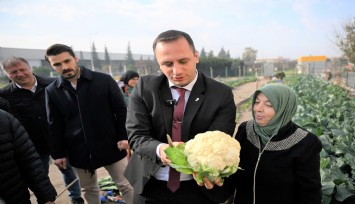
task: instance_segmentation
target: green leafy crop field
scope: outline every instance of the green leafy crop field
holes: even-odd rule
[[[298,96],[299,107],[294,122],[307,129],[319,137],[323,145],[323,149],[321,153],[321,164],[322,198],[322,204],[332,204],[341,203],[346,204],[355,203],[355,188],[354,188],[355,174],[355,98],[349,97],[346,90],[334,85],[330,82],[311,76],[298,76],[290,78],[286,78],[286,83],[293,88]]]

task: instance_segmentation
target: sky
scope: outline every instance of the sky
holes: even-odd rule
[[[245,48],[250,47],[257,50],[257,59],[269,59],[281,57],[291,59],[296,59],[301,56],[318,55],[325,55],[329,57],[336,57],[342,55],[335,44],[335,32],[342,32],[342,26],[354,17],[355,1],[351,0],[59,0],[0,0],[0,47],[15,48],[44,49],[55,43],[60,43],[72,46],[75,51],[91,51],[93,41],[97,51],[103,53],[106,45],[108,52],[121,53],[127,53],[128,43],[133,54],[153,54],[152,44],[156,36],[165,31],[172,29],[184,31],[190,35],[194,41],[197,50],[204,48],[206,52],[213,51],[214,55],[218,54],[222,48],[230,53],[231,58],[241,58]]]

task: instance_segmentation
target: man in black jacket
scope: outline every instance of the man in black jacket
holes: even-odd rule
[[[0,110],[0,202],[2,201],[8,204],[30,204],[30,195],[28,189],[29,187],[35,195],[39,204],[53,204],[57,194],[48,176],[45,171],[38,154],[26,132],[17,119],[7,112]],[[1,107],[7,107],[2,105],[3,101],[1,99]]]
[[[2,61],[1,65],[8,77],[12,82],[0,90],[0,96],[7,100],[10,105],[10,112],[17,118],[27,131],[36,149],[45,168],[47,175],[49,170],[50,149],[49,136],[45,105],[45,94],[44,90],[50,83],[54,81],[54,78],[42,77],[33,74],[28,61],[20,57],[11,57]],[[69,196],[72,200],[72,204],[83,203],[83,199],[81,197],[79,181],[68,189],[70,193]],[[76,179],[75,173],[71,167],[65,170],[61,170],[63,175],[66,186]]]
[[[97,183],[96,170],[98,168],[103,167],[108,171],[116,185],[120,191],[126,203],[132,203],[133,195],[133,189],[123,174],[127,164],[126,158],[128,146],[127,135],[125,125],[127,111],[123,96],[115,80],[110,76],[106,74],[92,71],[84,67],[77,66],[78,59],[71,48],[65,45],[59,44],[54,44],[47,49],[45,58],[51,65],[55,71],[61,75],[53,83],[46,87],[46,105],[51,138],[54,144],[52,154],[55,164],[61,168],[66,168],[68,163],[67,158],[75,170],[79,178],[81,186],[83,190],[83,195],[87,203],[100,203],[99,190]]]

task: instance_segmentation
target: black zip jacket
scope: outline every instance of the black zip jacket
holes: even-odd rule
[[[51,139],[53,143],[53,149],[52,154],[53,159],[68,157],[71,165],[78,168],[94,170],[103,166],[111,164],[124,158],[127,153],[125,150],[120,151],[117,146],[117,142],[121,140],[127,140],[127,135],[125,125],[127,110],[122,94],[115,80],[110,76],[106,74],[92,71],[81,66],[81,75],[77,82],[76,90],[72,87],[69,81],[60,77],[46,88],[46,103]]]
[[[45,87],[55,80],[54,78],[42,77],[34,75],[37,81],[37,87],[35,93],[29,90],[20,88],[13,82],[4,87],[0,92],[0,96],[7,100],[10,105],[10,112],[19,120],[22,125],[26,130],[32,141],[36,149],[39,154],[50,154],[50,149],[49,134],[46,115],[45,102]]]

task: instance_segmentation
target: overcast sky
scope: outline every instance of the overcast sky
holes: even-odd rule
[[[351,0],[54,0],[0,0],[0,47],[44,49],[55,43],[62,43],[71,46],[76,50],[91,51],[92,41],[95,45],[98,52],[103,52],[106,45],[109,52],[126,53],[129,41],[133,54],[153,54],[152,47],[153,40],[159,33],[171,29],[181,30],[190,34],[198,51],[203,47],[208,53],[211,49],[216,56],[222,47],[234,58],[241,57],[245,47],[249,47],[258,50],[257,58],[275,58],[280,56],[286,58],[295,59],[301,56],[316,55],[338,56],[341,54],[334,44],[335,31],[340,31],[343,24],[355,16],[355,1]]]

